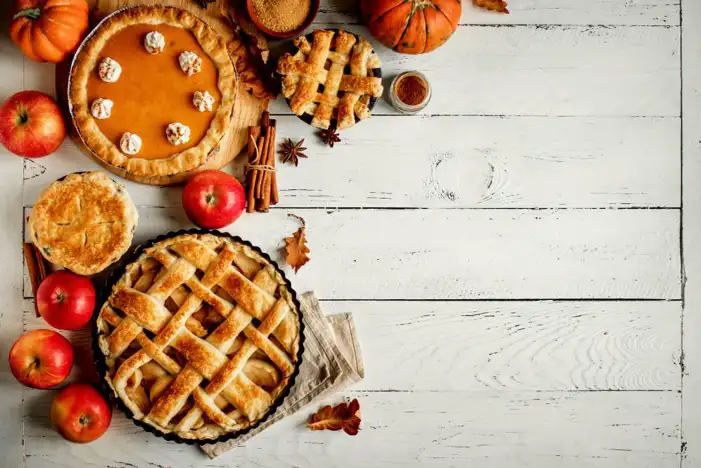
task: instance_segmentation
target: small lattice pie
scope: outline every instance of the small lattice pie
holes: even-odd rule
[[[300,340],[300,318],[297,302],[281,272],[255,249],[231,238],[213,234],[184,234],[156,243],[129,266],[114,287],[111,296],[101,309],[96,323],[99,347],[104,355],[107,369],[105,379],[116,395],[128,408],[135,418],[163,433],[173,433],[183,439],[210,440],[247,428],[262,419],[290,385],[299,362]]]
[[[277,70],[283,77],[283,95],[289,100],[291,111],[300,116],[306,114],[313,115],[311,124],[317,128],[328,129],[334,120],[339,130],[353,126],[357,121],[370,117],[369,103],[371,98],[381,97],[383,90],[381,77],[373,76],[372,71],[380,68],[381,62],[366,39],[344,31],[317,30],[312,33],[313,39],[311,45],[306,37],[297,38],[294,43],[298,50],[295,55],[287,54],[280,58]]]
[[[100,272],[119,259],[130,247],[138,219],[138,212],[124,187],[100,172],[74,173],[52,183],[41,195],[31,211],[28,222],[29,237],[49,262],[82,275],[90,275]]]

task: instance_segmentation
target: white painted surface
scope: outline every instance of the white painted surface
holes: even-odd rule
[[[691,0],[684,0],[683,33],[684,49],[683,58],[683,77],[684,85],[682,90],[684,115],[683,130],[683,184],[684,220],[683,241],[686,282],[683,316],[683,372],[682,417],[683,453],[681,468],[694,468],[701,465],[701,375],[701,247],[697,241],[701,235],[701,185],[697,183],[701,174],[701,74],[701,3]]]
[[[366,362],[366,379],[345,395],[360,398],[364,424],[359,437],[304,430],[305,411],[267,431],[232,453],[210,462],[195,448],[165,442],[145,433],[117,411],[109,434],[91,445],[68,445],[48,425],[52,393],[21,389],[3,368],[0,441],[1,467],[350,467],[517,467],[694,468],[701,465],[701,314],[701,250],[697,241],[701,238],[701,93],[701,5],[695,0],[680,1],[644,0],[524,0],[512,2],[510,17],[465,9],[457,36],[436,53],[421,57],[399,56],[379,47],[386,77],[409,68],[427,72],[434,86],[434,99],[423,116],[400,117],[385,103],[378,103],[375,117],[342,135],[344,142],[329,150],[278,101],[280,137],[307,138],[310,159],[280,169],[281,207],[266,215],[247,216],[230,228],[281,260],[282,239],[297,227],[287,214],[298,213],[307,219],[312,261],[291,278],[298,291],[317,290],[327,313],[354,311]],[[48,159],[24,162],[0,153],[3,282],[0,329],[3,354],[21,330],[45,326],[34,314],[20,271],[22,206],[28,211],[45,185],[68,172],[98,168],[69,141]],[[179,188],[163,189],[127,184],[142,213],[136,242],[190,225],[181,211]],[[2,98],[23,87],[53,92],[53,66],[22,61],[5,37],[1,41]],[[318,21],[360,31],[352,0],[324,1]],[[684,122],[684,208],[682,213],[680,131]],[[87,349],[87,334],[68,333],[78,349]],[[684,54],[684,117],[680,105],[682,49]],[[689,276],[684,295],[681,265]],[[686,372],[682,382],[682,345]],[[239,175],[241,163],[229,169]],[[683,223],[685,244],[679,245]]]

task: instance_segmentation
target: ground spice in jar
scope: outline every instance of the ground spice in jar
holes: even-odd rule
[[[310,14],[311,8],[311,0],[253,0],[252,5],[260,23],[271,30],[280,33],[286,33],[301,27]]]
[[[421,104],[426,98],[428,91],[428,87],[423,79],[415,75],[408,75],[400,79],[396,86],[396,94],[399,100],[405,104],[411,106],[415,106]]]

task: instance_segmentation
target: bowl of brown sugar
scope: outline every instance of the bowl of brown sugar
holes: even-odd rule
[[[247,0],[247,8],[250,18],[261,31],[270,36],[280,38],[289,38],[301,35],[313,22],[320,7],[320,0]]]

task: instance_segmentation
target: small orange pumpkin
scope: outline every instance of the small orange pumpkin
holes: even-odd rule
[[[413,54],[419,54],[429,52],[441,46],[449,39],[456,29],[461,15],[461,0],[363,0],[361,4],[362,15],[366,25],[373,36],[386,46],[400,53]]]
[[[85,0],[18,0],[10,29],[10,35],[13,41],[20,47],[27,57],[37,61],[58,63],[62,61],[78,47],[88,28],[88,18],[89,8]]]

